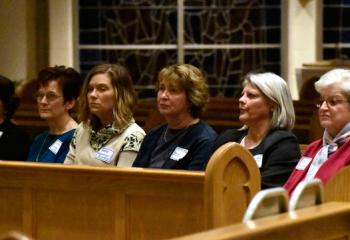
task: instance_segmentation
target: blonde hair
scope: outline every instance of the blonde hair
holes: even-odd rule
[[[266,73],[250,74],[247,75],[243,83],[244,86],[249,82],[260,91],[269,99],[274,103],[274,105],[271,120],[271,129],[286,129],[290,130],[294,127],[295,119],[295,114],[294,109],[293,102],[289,88],[284,79],[273,73],[267,72]]]
[[[205,109],[209,99],[209,90],[208,85],[206,79],[200,69],[192,65],[188,64],[175,64],[164,68],[159,72],[158,76],[158,80],[156,83],[156,91],[160,90],[159,89],[160,83],[165,82],[170,82],[180,89],[184,90],[186,94],[187,99],[190,104],[190,112],[193,117],[199,117],[200,115]]]
[[[100,74],[107,74],[111,80],[114,92],[115,98],[115,102],[113,110],[114,119],[114,123],[117,128],[123,128],[133,119],[133,115],[132,110],[135,105],[137,101],[137,95],[133,87],[131,76],[126,68],[118,64],[100,64],[91,69],[87,76],[83,86],[82,93],[82,97],[79,98],[79,120],[86,124],[90,121],[93,128],[99,124],[99,119],[95,116],[91,114],[88,104],[87,99],[88,87],[89,83],[93,76]]]

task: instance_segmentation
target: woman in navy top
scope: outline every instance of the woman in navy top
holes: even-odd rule
[[[156,85],[157,95],[157,106],[160,113],[166,121],[166,124],[161,125],[152,129],[145,137],[133,166],[138,167],[170,169],[200,170],[204,170],[210,157],[213,142],[216,137],[216,133],[210,126],[200,119],[200,115],[207,103],[209,98],[208,86],[202,72],[197,68],[188,64],[176,64],[165,68],[160,71]]]

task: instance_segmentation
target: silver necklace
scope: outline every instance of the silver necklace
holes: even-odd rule
[[[187,131],[186,130],[192,125],[189,125],[184,128],[180,130],[176,134],[175,133],[176,137],[183,135],[181,134]],[[169,127],[167,126],[164,132],[163,137],[164,142],[167,142],[168,140],[166,134],[167,136]],[[174,134],[170,135],[172,136],[171,138],[171,140],[173,136],[174,138]]]
[[[45,144],[47,140],[49,134],[47,134],[42,144],[41,145],[38,153],[35,161],[38,162],[39,158],[40,155],[43,149],[43,147]]]

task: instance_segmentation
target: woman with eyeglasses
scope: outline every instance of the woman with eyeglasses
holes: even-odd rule
[[[309,181],[316,178],[320,179],[324,183],[326,182],[343,167],[350,164],[350,78],[350,70],[340,69],[334,69],[323,75],[315,84],[315,89],[320,95],[320,102],[317,104],[320,123],[324,129],[324,133],[322,138],[311,143],[305,150],[297,165],[284,186],[290,194],[301,181]]]
[[[131,77],[128,71],[125,67],[118,64],[100,64],[91,69],[86,78],[79,101],[79,120],[81,121],[72,140],[68,154],[64,163],[67,164],[74,164],[111,167],[115,166],[122,167],[130,167],[135,159],[145,134],[144,130],[134,121],[132,110],[136,103],[137,97],[136,93],[134,89]]]
[[[47,122],[49,129],[36,137],[30,148],[28,157],[28,161],[37,162],[59,163],[63,163],[69,149],[69,145],[73,136],[74,132],[78,125],[71,115],[70,113],[74,107],[80,92],[80,87],[82,82],[80,74],[72,68],[68,68],[64,66],[56,66],[54,67],[47,67],[39,72],[37,80],[37,92],[35,96],[40,117]]]

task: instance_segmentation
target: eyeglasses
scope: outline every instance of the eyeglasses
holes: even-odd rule
[[[46,99],[48,102],[52,102],[59,98],[64,97],[62,96],[56,95],[55,93],[51,92],[45,93],[47,94],[39,92],[34,95],[34,96],[37,101],[39,101],[43,100],[44,97],[46,97]]]
[[[342,99],[338,99],[334,97],[332,97],[326,100],[321,99],[315,104],[317,108],[320,108],[323,104],[325,102],[328,108],[334,107],[345,102],[348,102],[348,100]]]

